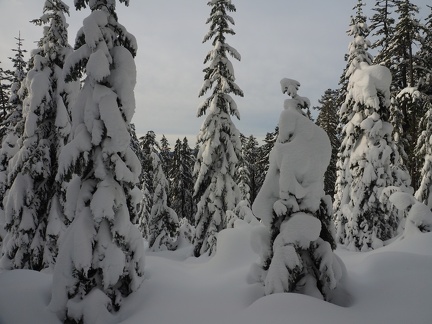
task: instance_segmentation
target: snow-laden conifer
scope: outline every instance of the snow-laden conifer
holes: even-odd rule
[[[231,115],[240,118],[236,103],[230,94],[243,96],[243,92],[235,82],[233,66],[227,55],[228,54],[240,61],[240,54],[232,47],[226,43],[226,34],[235,34],[229,24],[234,24],[234,20],[228,13],[237,10],[230,0],[213,0],[207,3],[212,7],[210,17],[207,22],[211,28],[204,38],[204,42],[212,39],[213,49],[207,54],[204,63],[209,65],[204,70],[205,74],[204,81],[199,96],[203,96],[208,91],[213,89],[212,93],[198,109],[198,117],[208,113],[198,135],[198,142],[200,146],[194,171],[197,178],[195,183],[194,194],[199,201],[195,217],[196,225],[196,235],[194,253],[196,257],[206,253],[212,254],[215,250],[217,233],[226,227],[226,211],[234,209],[240,199],[240,192],[234,178],[238,158],[241,152],[240,134],[231,120]]]
[[[331,156],[331,143],[325,132],[311,121],[301,109],[309,105],[309,100],[296,94],[300,83],[291,79],[282,79],[282,91],[293,98],[285,100],[284,109],[279,118],[279,134],[270,155],[269,169],[262,187],[253,205],[254,213],[266,227],[254,239],[261,257],[260,264],[255,266],[254,274],[263,282],[265,294],[288,292],[298,292],[314,296],[326,300],[331,301],[343,274],[343,265],[333,252],[334,244],[331,226],[331,198],[325,195],[323,177]]]
[[[339,124],[339,118],[338,114],[339,104],[338,100],[340,91],[327,89],[319,102],[321,106],[318,107],[319,113],[316,122],[316,124],[325,130],[331,142],[332,148],[332,153],[330,163],[325,175],[325,193],[333,197],[336,180],[336,168],[337,156],[341,140],[338,126]]]
[[[170,188],[170,198],[171,206],[176,212],[179,218],[187,218],[189,222],[193,224],[194,209],[193,192],[193,178],[192,174],[193,170],[194,158],[192,154],[192,151],[189,146],[186,136],[183,140],[177,139],[174,149],[171,164],[171,169],[169,175],[171,185]]]
[[[158,250],[174,250],[176,247],[176,243],[178,231],[179,223],[178,217],[174,210],[167,205],[167,200],[168,182],[162,167],[162,163],[157,153],[153,152],[151,156],[152,157],[153,173],[153,186],[154,190],[152,207],[149,220],[149,236],[148,240],[150,249],[157,251]]]
[[[149,222],[153,201],[153,195],[154,191],[153,184],[153,173],[152,156],[153,152],[157,152],[160,151],[160,146],[156,139],[156,134],[152,131],[148,131],[146,135],[140,137],[140,143],[141,159],[140,159],[142,170],[140,178],[141,185],[142,199],[138,215],[138,226],[144,238],[148,240],[149,238]]]
[[[343,139],[338,162],[338,177],[335,198],[335,215],[338,241],[350,249],[364,251],[382,246],[383,242],[395,236],[400,222],[400,213],[384,201],[382,195],[386,187],[397,186],[402,191],[409,191],[410,178],[399,163],[398,153],[392,139],[392,126],[388,121],[390,102],[391,73],[385,66],[371,65],[361,62],[350,78],[346,99],[340,111],[350,117],[343,129]]]
[[[0,154],[0,244],[5,237],[6,221],[4,203],[4,199],[10,187],[10,181],[8,180],[9,168],[8,169],[9,162],[19,149],[18,141],[22,134],[23,130],[23,122],[22,105],[23,95],[20,91],[22,82],[26,75],[27,64],[24,59],[24,55],[27,51],[22,48],[22,44],[23,40],[20,33],[16,39],[17,48],[13,49],[15,56],[10,58],[13,63],[14,69],[12,73],[11,78],[9,101],[9,110],[7,115],[2,122],[2,128]],[[11,263],[7,262],[0,267],[9,268]],[[4,243],[1,247],[2,250],[6,248]]]
[[[4,224],[4,210],[3,199],[10,185],[9,184],[7,178],[9,161],[14,155],[18,149],[17,141],[22,134],[23,130],[22,101],[22,96],[19,91],[21,87],[21,83],[26,76],[26,72],[27,64],[24,59],[24,55],[26,51],[22,47],[23,40],[20,34],[16,39],[17,48],[12,50],[16,53],[12,60],[14,68],[12,75],[10,89],[9,102],[10,110],[5,120],[2,120],[2,139],[0,150],[0,223]]]
[[[11,111],[11,106],[9,102],[10,91],[12,78],[12,71],[3,69],[0,65],[0,144],[7,129],[5,122],[7,118]]]
[[[423,130],[417,142],[417,146],[416,151],[417,154],[424,157],[423,167],[421,171],[421,181],[420,185],[415,194],[415,198],[419,201],[423,203],[427,206],[432,210],[432,104],[428,104],[428,109],[425,116],[422,118],[420,126]]]
[[[49,307],[60,319],[69,323],[109,323],[113,321],[112,313],[119,309],[124,298],[136,291],[142,282],[144,271],[144,246],[142,236],[137,227],[131,222],[142,195],[136,186],[141,169],[140,162],[130,146],[131,141],[129,127],[135,109],[134,88],[136,81],[136,68],[133,59],[137,50],[135,38],[118,22],[115,8],[116,0],[75,0],[75,6],[79,9],[89,6],[91,10],[77,36],[76,50],[68,57],[65,65],[66,81],[77,80],[85,74],[83,86],[72,108],[72,139],[60,153],[58,177],[59,181],[74,181],[70,186],[67,213],[73,212],[73,219],[62,240],[53,277],[52,297]],[[119,0],[127,5],[129,1]]]
[[[9,268],[26,268],[39,270],[45,267],[53,267],[57,253],[57,241],[63,227],[62,214],[58,199],[61,188],[55,181],[58,153],[63,146],[70,130],[69,116],[65,103],[69,94],[64,86],[62,71],[65,58],[72,50],[67,41],[67,24],[65,18],[69,8],[60,0],[46,2],[43,9],[44,13],[41,18],[33,21],[36,25],[49,25],[44,28],[43,36],[38,43],[38,48],[32,52],[30,63],[31,68],[22,84],[21,91],[25,96],[23,103],[23,114],[24,126],[22,135],[18,142],[18,151],[9,162],[8,171],[8,181],[11,187],[5,198],[5,212],[7,233],[2,266]]]

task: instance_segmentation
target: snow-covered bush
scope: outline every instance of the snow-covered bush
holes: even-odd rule
[[[258,277],[264,284],[266,294],[285,292],[299,292],[332,301],[332,294],[342,276],[343,266],[331,250],[334,243],[330,226],[331,209],[323,191],[324,185],[323,176],[330,160],[331,150],[330,142],[326,133],[305,116],[301,109],[309,104],[308,99],[297,95],[299,84],[296,80],[284,79],[281,82],[283,91],[290,95],[293,99],[287,99],[279,120],[279,135],[270,156],[270,166],[263,185],[253,205],[253,211],[266,227],[267,234],[258,235],[258,242],[261,259]]]
[[[249,201],[245,200],[241,200],[237,205],[234,210],[230,211],[227,211],[227,228],[234,228],[235,226],[235,222],[238,220],[244,220],[246,223],[255,224],[259,223],[258,219],[255,216],[252,211]]]
[[[401,192],[394,192],[390,197],[390,201],[399,209],[408,213],[405,223],[405,226],[402,237],[406,237],[420,233],[431,232],[432,230],[432,212],[428,206],[424,203],[420,202],[409,193]]]
[[[188,244],[193,244],[193,242],[195,235],[195,228],[189,221],[186,217],[180,219],[179,223],[179,227],[177,241],[177,247],[180,248]]]

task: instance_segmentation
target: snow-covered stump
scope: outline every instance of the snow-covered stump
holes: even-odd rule
[[[331,148],[327,134],[304,115],[300,108],[309,106],[309,100],[297,95],[299,84],[296,80],[282,79],[282,92],[289,94],[293,98],[286,100],[279,121],[279,135],[270,156],[270,166],[262,187],[253,205],[253,212],[267,228],[266,233],[260,237],[261,264],[257,267],[259,279],[264,283],[266,295],[283,292],[298,292],[331,301],[333,292],[342,277],[343,266],[333,252],[334,242],[330,222],[331,213],[330,200],[324,195],[324,174],[330,160]]]

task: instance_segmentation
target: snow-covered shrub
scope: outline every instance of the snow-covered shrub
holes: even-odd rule
[[[301,108],[308,105],[308,99],[297,95],[297,90],[300,84],[296,80],[284,79],[281,82],[283,92],[287,92],[292,98],[285,101],[285,106],[279,121],[279,135],[270,156],[270,166],[263,185],[253,205],[253,211],[266,227],[267,234],[262,233],[256,237],[255,248],[261,254],[261,259],[259,279],[263,281],[266,294],[285,292],[299,292],[332,301],[332,294],[342,276],[343,266],[333,253],[334,241],[330,224],[331,212],[330,203],[324,193],[323,177],[330,159],[331,151],[330,142],[326,133],[303,114]]]
[[[403,192],[394,192],[390,197],[390,201],[399,209],[408,213],[402,237],[406,237],[420,233],[431,232],[432,230],[432,212],[429,207],[425,204],[419,201],[410,194]]]
[[[235,222],[238,220],[243,220],[248,223],[252,224],[256,224],[260,222],[258,220],[255,216],[252,211],[250,204],[247,200],[241,200],[237,205],[235,209],[231,211],[227,211],[227,228],[234,228],[235,226]]]
[[[177,242],[177,247],[179,248],[185,245],[189,244],[193,244],[193,242],[195,235],[195,228],[189,221],[186,217],[180,219],[179,226]]]

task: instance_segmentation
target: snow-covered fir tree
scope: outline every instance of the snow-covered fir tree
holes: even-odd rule
[[[418,138],[416,152],[420,156],[424,156],[424,161],[420,176],[421,176],[421,180],[420,185],[415,194],[415,197],[418,201],[423,203],[427,206],[432,210],[432,103],[427,104],[427,111],[425,115],[421,120],[420,126],[423,130]]]
[[[339,104],[338,100],[340,91],[327,89],[321,99],[318,101],[321,106],[315,108],[319,110],[319,113],[316,122],[317,125],[324,129],[329,137],[331,143],[332,149],[331,159],[324,178],[324,189],[327,195],[334,196],[334,189],[336,181],[336,164],[338,151],[341,143],[338,125],[339,125],[339,119],[338,112]]]
[[[160,157],[162,161],[162,166],[165,174],[168,175],[171,169],[172,155],[170,144],[168,140],[163,134],[160,143]]]
[[[59,181],[73,181],[73,192],[69,192],[67,213],[73,212],[73,219],[62,239],[53,276],[53,285],[51,301],[48,307],[63,321],[70,323],[109,323],[113,321],[113,313],[119,310],[124,298],[138,289],[142,282],[144,273],[144,247],[142,235],[131,221],[141,198],[140,190],[136,187],[141,169],[140,162],[130,146],[131,141],[129,127],[135,108],[134,88],[136,81],[136,70],[134,59],[137,49],[135,38],[117,20],[115,0],[75,0],[75,8],[80,9],[89,6],[92,12],[85,18],[76,38],[75,51],[69,55],[64,67],[67,81],[78,80],[85,75],[83,86],[72,108],[72,139],[60,153],[58,176]],[[119,0],[127,5],[128,0]]]
[[[234,68],[227,55],[228,54],[240,61],[240,54],[232,47],[226,43],[226,35],[236,34],[230,26],[235,21],[228,13],[237,10],[230,0],[213,0],[207,3],[211,8],[210,18],[206,21],[210,26],[210,30],[205,36],[203,42],[213,39],[213,49],[207,54],[204,63],[209,65],[204,69],[205,74],[204,83],[198,96],[202,96],[213,88],[212,94],[205,100],[198,110],[198,117],[207,113],[207,117],[203,123],[197,139],[200,146],[194,171],[197,178],[194,187],[194,196],[199,200],[195,217],[196,225],[196,232],[194,252],[196,257],[205,253],[211,254],[215,252],[217,233],[226,227],[226,211],[234,209],[240,198],[240,191],[234,180],[236,165],[241,152],[241,146],[239,133],[231,119],[231,115],[240,118],[236,103],[230,94],[243,96],[243,91],[235,84]]]
[[[134,218],[130,220],[134,223],[138,223],[140,230],[142,225],[141,221],[140,216],[146,208],[146,207],[150,198],[148,193],[147,188],[143,187],[145,176],[141,170],[141,172],[137,186],[142,192],[142,199],[137,207],[137,212],[133,214]],[[131,137],[131,141],[130,145],[132,150],[135,154],[140,162],[141,167],[144,164],[145,158],[142,150],[141,149],[139,140],[136,134],[135,124],[131,123],[129,125],[129,133]]]
[[[10,161],[8,168],[8,180],[10,188],[5,197],[5,213],[7,234],[3,251],[2,268],[25,268],[37,270],[48,267],[53,268],[58,249],[57,242],[63,226],[62,214],[58,199],[62,188],[55,180],[59,150],[63,147],[70,130],[69,116],[64,101],[69,96],[63,81],[63,66],[66,56],[73,50],[67,42],[67,25],[64,14],[68,14],[68,7],[60,0],[45,2],[42,18],[32,21],[38,25],[47,25],[38,44],[38,48],[32,52],[30,63],[31,68],[22,84],[21,91],[25,96],[23,103],[23,112],[24,126],[23,133],[18,142],[18,151]]]
[[[395,236],[400,222],[400,216],[397,210],[390,208],[388,204],[381,200],[385,187],[396,186],[402,191],[409,191],[410,177],[398,163],[399,159],[392,138],[392,126],[388,121],[390,102],[391,73],[385,66],[372,65],[362,62],[350,77],[347,96],[345,101],[341,108],[341,112],[346,114],[350,117],[343,129],[343,139],[339,156],[335,200],[335,217],[338,241],[350,249],[364,251],[382,246],[383,242]]]
[[[247,138],[241,134],[242,152],[238,166],[236,174],[236,181],[238,184],[240,191],[240,200],[236,206],[233,210],[227,211],[227,227],[231,228],[235,226],[235,222],[239,219],[244,220],[249,223],[253,222],[257,222],[256,218],[253,214],[251,207],[251,189],[252,179],[255,180],[253,172],[256,166],[251,164],[251,156],[252,152],[246,152],[247,148],[251,149],[251,147],[247,147],[247,143],[249,143],[249,138]],[[252,135],[251,139],[254,139]]]
[[[194,185],[192,173],[193,171],[194,159],[191,148],[189,146],[186,136],[182,141],[178,138],[175,144],[172,160],[170,174],[169,176],[171,185],[170,188],[170,196],[171,206],[176,212],[179,218],[187,218],[190,224],[194,224],[194,209],[195,209],[193,197],[193,187]]]
[[[24,125],[22,110],[22,100],[23,96],[20,92],[22,82],[26,76],[26,72],[27,64],[24,59],[24,54],[27,52],[22,47],[23,40],[20,33],[16,39],[17,48],[11,50],[15,52],[15,56],[10,58],[13,64],[14,69],[12,73],[9,100],[9,106],[10,110],[5,120],[2,120],[2,131],[0,153],[0,243],[4,235],[5,223],[4,202],[4,198],[10,186],[10,182],[8,180],[8,168],[9,162],[18,150],[18,145],[17,143],[22,134]]]
[[[6,121],[7,117],[10,113],[10,104],[9,102],[10,90],[12,79],[12,72],[9,70],[4,70],[0,65],[0,144],[2,140],[6,130],[6,125],[3,123]]]
[[[248,169],[249,181],[248,185],[250,198],[249,196],[250,203],[253,203],[258,193],[264,179],[265,173],[261,172],[259,168],[260,152],[260,148],[257,140],[252,134],[246,139],[243,151],[243,159],[245,159]]]
[[[168,182],[164,173],[161,160],[157,153],[153,152],[151,156],[152,157],[153,173],[153,186],[154,190],[152,207],[149,220],[149,236],[148,240],[150,249],[155,251],[162,250],[174,250],[176,245],[179,223],[178,217],[174,210],[167,205],[167,200]]]
[[[414,188],[418,188],[419,184],[419,175],[421,167],[423,161],[416,156],[415,151],[416,142],[419,135],[419,130],[418,126],[420,119],[425,113],[422,101],[417,99],[415,94],[418,89],[418,84],[419,80],[424,74],[424,70],[421,62],[415,52],[424,42],[424,36],[425,29],[416,16],[419,12],[418,6],[408,0],[396,1],[395,12],[398,17],[396,25],[394,26],[393,33],[388,43],[387,54],[388,59],[385,62],[391,70],[393,78],[392,85],[392,92],[395,98],[394,103],[395,107],[391,118],[393,126],[398,129],[399,145],[403,146],[400,150],[406,159],[404,162],[412,178],[412,184]]]
[[[358,0],[356,6],[352,9],[356,11],[356,16],[351,16],[349,28],[347,34],[352,37],[352,41],[349,43],[348,50],[348,54],[346,54],[345,59],[347,61],[347,65],[344,70],[339,82],[341,86],[340,95],[343,97],[342,102],[346,95],[349,79],[351,75],[358,66],[360,62],[365,62],[372,65],[373,57],[368,51],[371,45],[369,40],[367,38],[369,34],[369,29],[367,23],[367,19],[363,12],[364,3],[362,0]],[[344,122],[343,118],[341,122]]]
[[[277,138],[279,131],[279,130],[278,126],[276,126],[274,131],[272,132],[268,132],[265,137],[263,141],[264,141],[264,144],[259,147],[259,159],[257,162],[258,174],[262,175],[261,176],[258,181],[258,187],[260,188],[264,180],[265,174],[267,173],[269,166],[269,157],[270,153],[273,148]]]
[[[429,6],[429,14],[425,20],[424,27],[425,27],[424,32],[425,32],[424,39],[419,50],[416,54],[416,58],[420,61],[417,65],[419,70],[422,72],[419,78],[418,87],[421,92],[428,96],[429,100],[427,101],[432,102],[432,6]]]
[[[371,9],[374,13],[370,21],[371,23],[370,28],[371,34],[375,37],[375,41],[371,44],[371,48],[378,49],[378,52],[374,59],[374,63],[379,63],[383,64],[388,67],[392,66],[391,65],[391,54],[388,49],[390,40],[392,38],[394,31],[394,26],[395,20],[392,15],[392,11],[395,6],[395,0],[377,0],[374,7]]]
[[[342,202],[342,195],[345,189],[350,187],[352,179],[346,171],[349,165],[350,157],[355,144],[361,135],[361,129],[358,127],[347,127],[354,113],[345,105],[339,111],[339,130],[341,134],[341,143],[337,157],[336,168],[336,175],[334,205],[335,216],[337,219],[342,211],[340,207],[348,202]],[[366,18],[363,13],[362,8],[364,5],[362,1],[358,1],[357,6],[353,9],[357,9],[355,18],[351,16],[350,28],[347,33],[353,38],[349,45],[349,53],[346,55],[347,65],[342,76],[340,84],[342,85],[341,94],[347,95],[348,82],[350,77],[358,66],[362,63],[372,64],[373,59],[368,50],[370,43],[366,38],[369,33],[369,30],[366,24]]]
[[[240,134],[240,138],[242,147],[242,151],[240,156],[237,170],[236,175],[236,181],[239,187],[241,195],[240,199],[246,201],[250,205],[251,201],[250,200],[250,167],[249,162],[246,158],[246,144],[247,138],[242,134]]]
[[[142,199],[138,215],[138,226],[144,238],[148,240],[149,236],[149,230],[148,226],[152,207],[154,189],[153,186],[153,178],[152,153],[160,151],[159,143],[157,142],[155,133],[153,131],[149,131],[143,136],[139,138],[141,155],[140,161],[142,170],[140,178],[142,195]]]
[[[330,141],[324,130],[314,124],[301,109],[309,104],[308,99],[298,95],[297,91],[300,85],[297,81],[284,78],[281,82],[283,92],[293,97],[286,100],[279,121],[279,135],[270,155],[270,165],[263,185],[253,205],[253,211],[265,226],[262,233],[255,238],[260,244],[260,264],[255,265],[253,273],[264,285],[265,295],[286,292],[298,292],[314,296],[331,302],[335,291],[343,274],[343,265],[332,251],[333,242],[331,224],[331,201],[329,196],[325,197],[323,177],[331,156],[331,146]]]

